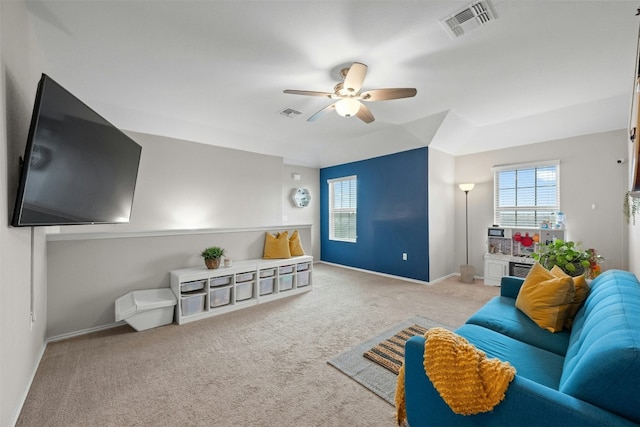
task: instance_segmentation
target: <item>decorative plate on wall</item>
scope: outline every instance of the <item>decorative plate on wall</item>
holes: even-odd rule
[[[293,196],[293,200],[294,204],[298,207],[305,207],[309,205],[311,198],[308,189],[304,188],[298,188],[294,189]]]

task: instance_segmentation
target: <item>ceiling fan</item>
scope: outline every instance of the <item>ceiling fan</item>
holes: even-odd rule
[[[355,62],[348,68],[341,69],[341,74],[343,81],[335,85],[333,93],[329,92],[306,91],[300,90],[284,90],[284,93],[311,96],[318,96],[333,99],[338,101],[317,112],[308,118],[307,121],[312,122],[321,117],[328,112],[334,110],[340,115],[344,117],[349,117],[356,116],[366,123],[372,123],[375,119],[368,107],[360,101],[381,101],[412,97],[416,95],[417,91],[415,88],[394,88],[376,89],[360,92],[367,72],[368,67],[364,64]]]

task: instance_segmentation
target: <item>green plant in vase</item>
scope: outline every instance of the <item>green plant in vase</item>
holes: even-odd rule
[[[640,198],[637,194],[639,193],[634,193],[627,191],[624,197],[623,211],[627,225],[632,221],[634,226],[636,223],[636,216],[640,211]]]
[[[576,243],[571,241],[564,241],[559,239],[549,244],[540,244],[538,250],[532,254],[533,258],[538,261],[541,265],[550,270],[556,265],[569,275],[575,277],[589,272],[591,253],[580,248],[580,242]]]
[[[203,250],[201,254],[205,261],[207,268],[212,269],[218,268],[220,264],[220,260],[223,255],[224,257],[225,251],[223,248],[217,247],[210,247]]]

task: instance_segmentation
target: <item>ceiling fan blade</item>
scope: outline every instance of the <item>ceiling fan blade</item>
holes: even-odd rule
[[[330,104],[330,105],[317,112],[311,116],[307,119],[308,122],[312,122],[320,118],[330,111],[334,111],[335,109],[335,102],[334,104]]]
[[[361,94],[359,98],[364,101],[378,101],[389,100],[412,97],[417,94],[417,90],[414,88],[390,88],[386,89],[377,89],[366,91]]]
[[[368,67],[364,64],[356,62],[354,62],[349,69],[344,79],[344,87],[349,93],[356,94],[360,91],[367,72]]]
[[[282,92],[289,94],[293,94],[311,96],[317,96],[330,98],[334,95],[333,93],[325,92],[310,91],[298,90],[285,90]]]
[[[373,115],[367,106],[361,103],[360,107],[356,115],[361,120],[366,123],[370,123],[374,121],[375,119]]]

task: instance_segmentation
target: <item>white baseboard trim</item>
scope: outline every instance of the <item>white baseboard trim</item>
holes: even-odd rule
[[[424,281],[405,277],[378,272],[359,268],[343,265],[325,261],[319,260],[317,263],[330,265],[343,268],[362,272],[381,276],[396,279],[407,281],[415,283],[429,285],[433,283],[433,282]]]
[[[41,348],[38,355],[28,382],[26,387],[17,406],[16,410],[9,425],[14,427],[17,423],[19,416],[26,401],[28,394],[30,390],[36,374],[41,362],[47,347],[48,342],[46,340]]]
[[[47,343],[49,343],[64,340],[70,338],[88,334],[91,333],[113,328],[121,326],[127,323],[123,321],[117,322],[81,330],[67,333],[47,338]]]
[[[451,273],[442,277],[429,281],[424,281],[383,273],[373,271],[349,266],[334,263],[320,260],[317,261],[314,261],[314,263],[331,265],[337,267],[368,273],[377,275],[411,282],[416,283],[428,285],[432,285],[446,280],[452,277],[460,277],[460,272]],[[484,276],[474,276],[474,279],[479,279],[484,280]],[[492,286],[491,284],[486,286]]]
[[[433,284],[441,282],[453,277],[458,277],[461,275],[458,273],[451,273],[449,274],[444,276],[437,279],[435,279],[429,282],[429,284]]]

